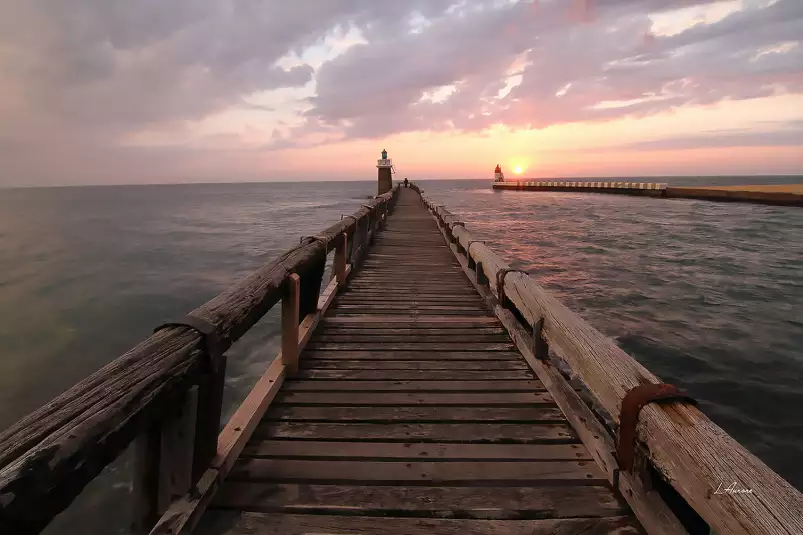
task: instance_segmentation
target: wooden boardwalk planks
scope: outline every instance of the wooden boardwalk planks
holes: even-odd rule
[[[363,266],[329,308],[300,357],[300,371],[285,382],[202,519],[199,534],[290,533],[506,533],[639,533],[639,528],[626,506],[614,497],[606,479],[559,409],[466,277],[416,193],[403,189],[395,213],[389,220],[388,229],[377,235]]]

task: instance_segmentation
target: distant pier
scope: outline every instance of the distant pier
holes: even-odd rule
[[[669,186],[665,183],[630,182],[616,181],[507,181],[493,183],[493,190],[562,191],[616,194],[669,198],[680,198],[727,202],[748,202],[774,205],[803,206],[803,184],[771,185],[712,186],[698,187],[681,187]]]

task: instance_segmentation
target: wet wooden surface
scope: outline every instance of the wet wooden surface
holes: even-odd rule
[[[195,530],[203,535],[270,533],[502,533],[506,534],[565,533],[639,533],[640,529],[626,505],[615,497],[597,464],[462,271],[429,213],[413,191],[403,190],[387,230],[378,234],[365,262],[327,312],[300,357],[300,372],[287,379]]]

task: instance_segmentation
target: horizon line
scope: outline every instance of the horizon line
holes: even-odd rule
[[[157,182],[106,184],[101,183],[65,184],[0,185],[0,189],[4,190],[21,189],[37,189],[83,187],[115,187],[160,186],[218,185],[267,184],[292,184],[307,183],[311,184],[339,182],[348,183],[373,182],[377,179],[334,179],[330,180],[271,180],[218,182],[214,181],[182,182]],[[797,174],[771,174],[727,174],[705,175],[692,174],[672,175],[632,175],[628,176],[614,175],[564,176],[542,177],[521,177],[514,175],[506,179],[506,181],[578,180],[583,179],[592,180],[603,179],[642,179],[699,178],[748,178],[753,177],[784,178],[803,177],[803,173]],[[451,178],[418,178],[409,181],[480,181],[485,180],[492,182],[494,177],[482,178]],[[404,178],[394,180],[402,183]]]

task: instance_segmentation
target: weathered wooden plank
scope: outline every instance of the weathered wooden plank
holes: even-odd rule
[[[318,334],[314,334],[310,342],[315,343],[331,342],[336,343],[405,343],[412,339],[417,343],[448,343],[455,342],[464,343],[510,343],[510,338],[505,334],[481,334],[483,333],[458,335],[444,334],[420,334],[404,333],[383,335],[379,334],[362,335],[358,334],[351,335],[345,334],[330,334],[322,332]]]
[[[351,294],[338,297],[337,303],[342,305],[379,304],[391,303],[400,305],[412,303],[425,304],[441,304],[445,302],[451,305],[466,305],[481,306],[481,302],[476,295],[438,295],[416,294],[402,294],[400,293],[381,296]]]
[[[507,332],[500,326],[481,326],[466,328],[461,326],[449,327],[428,327],[424,326],[414,327],[394,327],[389,325],[384,327],[380,325],[373,328],[355,327],[328,326],[320,329],[319,333],[328,337],[343,336],[375,336],[402,335],[408,336],[413,335],[417,336],[422,335],[448,335],[454,338],[458,338],[465,335],[484,334],[482,335],[494,334],[507,336]]]
[[[443,281],[442,283],[413,281],[406,282],[398,279],[389,284],[389,279],[380,277],[373,278],[359,275],[350,282],[349,286],[354,290],[375,290],[382,287],[386,287],[389,292],[409,290],[416,291],[420,293],[434,293],[458,290],[463,290],[470,291],[471,288],[468,282],[459,281]]]
[[[304,421],[327,422],[371,422],[375,423],[390,422],[420,423],[433,422],[449,422],[453,421],[468,422],[545,423],[562,422],[566,420],[561,411],[554,408],[542,407],[514,408],[482,407],[361,407],[317,407],[286,405],[276,405],[264,416],[263,421],[290,421],[299,422]]]
[[[277,401],[284,403],[315,405],[338,405],[345,406],[354,405],[387,406],[410,405],[445,405],[466,406],[470,405],[493,406],[508,406],[542,404],[553,404],[552,398],[544,391],[524,391],[516,392],[502,391],[448,392],[406,392],[378,390],[367,392],[356,392],[352,389],[345,389],[341,392],[331,391],[287,391],[280,393]]]
[[[353,309],[340,309],[336,307],[330,310],[330,316],[346,316],[362,318],[370,316],[393,316],[399,314],[406,314],[410,316],[415,316],[420,320],[424,320],[428,317],[435,317],[442,316],[444,317],[457,316],[482,317],[487,315],[487,311],[481,310],[425,310],[414,308],[403,309],[389,308],[373,310],[366,310],[357,308]]]
[[[291,535],[325,534],[329,535],[348,534],[397,535],[401,533],[409,535],[575,535],[581,533],[585,535],[634,535],[641,533],[631,519],[625,516],[601,518],[581,519],[495,520],[467,519],[448,519],[322,515],[294,515],[271,513],[217,511],[210,517],[205,529],[199,535],[252,535],[256,533],[279,533]]]
[[[261,438],[290,439],[377,441],[468,442],[509,443],[542,443],[546,442],[563,443],[577,442],[574,433],[567,424],[555,423],[533,425],[529,424],[494,424],[454,423],[398,424],[389,425],[365,423],[306,423],[284,422],[262,422],[255,431],[254,436]]]
[[[516,361],[512,360],[449,360],[442,361],[434,360],[382,360],[370,359],[356,360],[334,359],[329,360],[321,359],[309,359],[301,361],[302,369],[319,370],[445,370],[525,370],[529,369],[523,360]]]
[[[293,513],[339,514],[346,510],[353,514],[377,516],[396,514],[400,511],[418,516],[436,517],[455,517],[487,519],[555,518],[569,518],[573,517],[596,518],[624,515],[628,512],[607,488],[595,486],[490,487],[482,488],[434,486],[359,486],[300,484],[274,484],[239,482],[230,482],[223,486],[213,506],[251,511]]]
[[[467,444],[375,442],[302,441],[288,440],[255,440],[248,443],[243,452],[243,457],[264,457],[338,459],[349,458],[353,459],[370,458],[375,460],[390,459],[424,459],[434,461],[467,460],[514,460],[527,461],[592,460],[587,450],[582,444]]]
[[[449,282],[445,281],[441,283],[401,282],[397,280],[392,281],[392,285],[389,285],[389,279],[381,277],[371,278],[373,277],[357,276],[350,282],[349,287],[355,291],[369,289],[375,290],[381,287],[387,287],[389,292],[409,290],[424,294],[450,293],[448,292],[463,290],[470,291],[471,287],[468,282]]]
[[[439,328],[448,328],[453,325],[456,328],[462,328],[473,325],[498,325],[498,319],[490,316],[480,317],[462,317],[458,316],[446,317],[427,317],[426,320],[420,320],[409,316],[395,314],[397,315],[391,315],[356,317],[349,317],[343,316],[339,317],[327,316],[322,319],[321,326],[336,325],[346,326],[349,325],[359,325],[365,329],[373,325],[379,325],[383,326],[392,325],[397,325],[401,327],[421,325],[436,326]]]
[[[406,370],[392,369],[305,369],[297,372],[296,377],[300,379],[335,380],[364,381],[482,381],[515,380],[535,377],[531,370],[514,369],[508,370],[422,370],[410,369]]]
[[[516,347],[511,343],[482,342],[474,343],[417,343],[413,342],[401,343],[347,343],[325,342],[311,342],[307,345],[308,349],[320,351],[434,351],[486,352],[491,351],[511,351]]]
[[[336,302],[332,308],[338,311],[345,311],[350,310],[362,312],[375,311],[404,311],[411,310],[437,312],[443,314],[452,314],[459,313],[462,315],[469,315],[464,313],[476,313],[487,314],[488,312],[481,307],[474,305],[446,304],[439,305],[435,304],[420,303],[411,298],[408,302],[365,303],[359,304],[347,304]]]
[[[311,391],[347,391],[351,392],[364,391],[396,392],[405,391],[412,392],[433,391],[454,392],[528,392],[543,391],[543,386],[540,381],[523,377],[517,379],[492,381],[488,380],[450,380],[446,381],[428,380],[363,380],[359,381],[347,380],[298,380],[288,381],[284,387],[284,392]]]
[[[303,460],[260,458],[248,458],[239,460],[230,474],[231,481],[310,481],[346,484],[352,483],[397,484],[401,482],[424,484],[436,481],[441,485],[476,482],[487,484],[545,485],[560,484],[600,485],[604,483],[604,477],[593,462],[585,461],[504,462],[488,461],[455,462],[339,460]]]
[[[521,356],[515,352],[505,351],[473,352],[456,351],[430,351],[426,352],[416,351],[341,351],[307,350],[303,354],[301,361],[305,359],[316,360],[371,360],[379,362],[383,360],[404,361],[443,361],[447,360],[466,361],[521,361]]]

